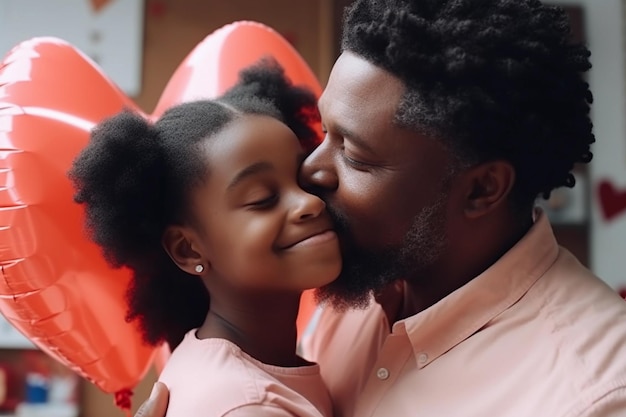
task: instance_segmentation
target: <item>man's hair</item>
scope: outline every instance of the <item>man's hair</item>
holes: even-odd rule
[[[544,5],[536,0],[357,0],[345,11],[342,50],[351,52],[388,71],[402,80],[407,88],[395,116],[398,124],[442,140],[463,166],[498,159],[508,160],[516,170],[516,181],[512,193],[517,208],[530,208],[539,194],[547,198],[552,190],[561,186],[573,187],[575,181],[571,171],[576,163],[588,163],[592,157],[589,146],[595,141],[589,116],[592,95],[582,74],[591,68],[588,49],[571,41],[568,17],[561,8]]]

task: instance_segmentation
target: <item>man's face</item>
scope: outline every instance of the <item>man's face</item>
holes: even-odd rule
[[[376,291],[396,278],[417,279],[439,260],[447,245],[446,230],[447,185],[450,174],[450,155],[438,141],[394,124],[394,116],[404,92],[404,84],[391,74],[356,55],[346,52],[336,62],[319,104],[323,127],[327,133],[323,142],[304,162],[301,173],[303,184],[324,199],[336,223],[342,246],[344,265],[340,278],[332,284],[320,290],[320,299],[332,301],[338,307],[353,307],[366,305],[371,291]]]

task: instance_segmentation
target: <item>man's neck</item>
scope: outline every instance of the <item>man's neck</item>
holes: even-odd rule
[[[406,279],[402,306],[397,311],[396,321],[412,316],[432,306],[453,292],[462,287],[488,269],[523,238],[532,226],[533,221],[530,215],[526,220],[506,219],[499,223],[501,227],[494,226],[492,231],[484,230],[467,233],[466,236],[483,236],[474,240],[464,242],[461,247],[451,247],[448,253],[449,255],[427,270],[423,271],[417,276]],[[459,253],[465,253],[466,257],[460,258]]]

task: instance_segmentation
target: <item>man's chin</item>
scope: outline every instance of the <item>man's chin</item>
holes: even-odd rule
[[[360,291],[353,291],[334,282],[323,287],[317,289],[315,293],[316,302],[321,305],[327,305],[338,311],[345,311],[351,309],[366,309],[370,304],[372,292],[368,290]]]
[[[352,256],[352,260],[344,258],[344,266],[342,272],[336,280],[316,290],[316,299],[318,303],[332,306],[335,310],[344,311],[350,309],[364,309],[368,307],[373,299],[372,295],[383,289],[390,283],[400,277],[400,272],[393,267],[398,265],[389,254],[385,256],[368,254],[363,254],[359,256]]]
[[[331,306],[336,309],[342,311],[349,309],[364,309],[368,307],[373,299],[372,295],[383,289],[391,282],[402,276],[400,266],[404,264],[398,256],[404,252],[399,248],[389,248],[373,250],[365,249],[355,243],[350,232],[351,228],[348,217],[328,203],[327,208],[334,223],[340,239],[343,262],[343,268],[338,278],[331,283],[320,288],[316,292],[317,301]]]

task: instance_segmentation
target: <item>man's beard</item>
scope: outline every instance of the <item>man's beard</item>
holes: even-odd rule
[[[374,250],[360,247],[352,241],[344,242],[342,255],[343,261],[342,272],[335,281],[317,290],[316,295],[318,302],[331,304],[335,309],[342,310],[350,308],[365,308],[369,305],[372,295],[380,291],[392,282],[400,278],[416,279],[438,260],[446,249],[448,244],[445,232],[446,215],[445,206],[448,195],[444,193],[432,204],[422,209],[415,217],[401,244]],[[349,222],[345,215],[327,207],[335,223],[337,233],[345,239],[349,239]]]

